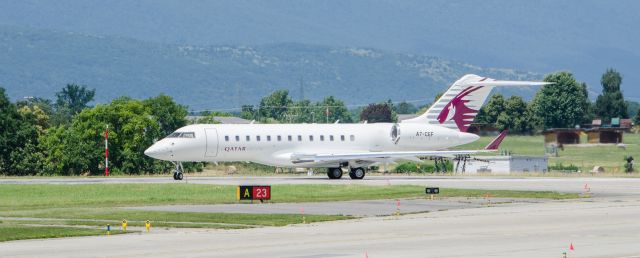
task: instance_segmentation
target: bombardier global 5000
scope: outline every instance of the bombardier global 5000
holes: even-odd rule
[[[466,132],[478,112],[488,97],[492,89],[497,86],[533,86],[549,84],[545,82],[521,81],[502,81],[470,74],[459,79],[422,115],[399,123],[315,124],[199,124],[185,126],[149,147],[144,153],[150,157],[175,163],[174,179],[179,180],[183,178],[181,162],[212,162],[235,161],[252,162],[281,167],[326,168],[328,177],[332,179],[341,179],[344,167],[352,179],[363,179],[367,168],[373,164],[391,162],[398,160],[418,160],[423,157],[442,157],[447,158],[478,153],[485,150],[448,150],[449,148],[469,143],[479,139],[477,135]],[[495,149],[505,134],[501,135],[485,149]]]

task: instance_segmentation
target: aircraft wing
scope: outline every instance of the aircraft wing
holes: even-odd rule
[[[382,152],[365,152],[343,153],[336,154],[330,153],[306,154],[292,154],[291,158],[293,163],[318,163],[341,162],[355,160],[363,160],[375,162],[386,160],[403,159],[414,160],[418,157],[444,157],[449,158],[458,155],[466,155],[475,154],[486,150],[447,150],[445,151],[404,151]]]
[[[292,163],[298,164],[303,163],[307,163],[316,165],[320,164],[329,163],[353,161],[354,160],[361,161],[378,162],[398,160],[401,159],[413,161],[419,161],[419,157],[436,157],[453,158],[458,155],[469,155],[484,152],[496,151],[501,143],[507,135],[508,130],[504,130],[482,150],[449,150],[427,151],[394,151],[342,153],[319,153],[315,154],[293,153],[291,156]]]

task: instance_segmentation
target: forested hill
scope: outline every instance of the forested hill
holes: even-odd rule
[[[8,26],[0,26],[0,82],[0,86],[5,87],[10,97],[16,99],[26,96],[37,96],[49,98],[67,83],[83,84],[96,89],[96,102],[105,102],[119,96],[126,95],[136,98],[143,98],[163,93],[171,95],[180,103],[188,104],[190,110],[233,108],[245,104],[255,104],[262,97],[277,89],[289,89],[293,98],[299,98],[302,93],[308,99],[316,100],[328,95],[334,95],[349,104],[361,104],[391,99],[395,101],[423,99],[430,99],[463,74],[471,73],[503,79],[542,79],[542,75],[505,69],[484,68],[464,63],[427,56],[387,52],[373,49],[352,47],[332,47],[302,44],[277,44],[253,46],[225,45],[205,46],[160,44],[119,37],[101,36]],[[532,96],[536,88],[519,90],[519,95]]]

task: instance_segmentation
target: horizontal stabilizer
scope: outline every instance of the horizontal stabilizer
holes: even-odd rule
[[[548,82],[526,81],[512,81],[496,80],[490,81],[492,80],[486,80],[484,81],[471,81],[463,83],[463,86],[540,86],[554,84],[553,82]]]
[[[504,139],[508,133],[508,129],[505,129],[493,140],[483,149],[488,150],[496,150],[500,147],[499,146]]]

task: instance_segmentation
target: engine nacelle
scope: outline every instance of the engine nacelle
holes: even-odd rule
[[[479,137],[473,134],[458,131],[443,127],[426,124],[416,123],[400,123],[392,126],[391,133],[392,141],[401,148],[407,148],[421,150],[437,150],[460,145],[475,141]]]

